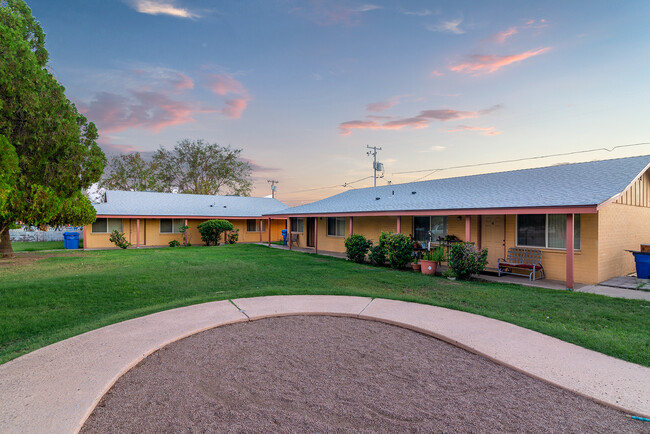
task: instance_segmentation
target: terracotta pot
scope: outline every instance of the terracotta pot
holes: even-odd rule
[[[421,269],[421,264],[419,263],[412,263],[412,268],[414,271],[419,272]]]
[[[434,275],[436,271],[437,267],[437,262],[421,259],[421,270],[422,274],[430,275]]]

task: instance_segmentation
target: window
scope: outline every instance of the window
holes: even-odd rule
[[[303,233],[304,229],[304,219],[302,218],[291,218],[291,231],[297,233]]]
[[[246,220],[247,228],[247,232],[260,232],[260,226],[261,220],[253,219],[248,219]],[[264,231],[264,227],[262,231],[263,233]]]
[[[345,217],[327,217],[327,235],[337,237],[345,237]]]
[[[184,219],[160,219],[160,233],[180,233],[180,229],[184,224]]]
[[[541,214],[536,215],[517,215],[517,246],[523,246],[538,247],[556,249],[566,249],[566,215],[562,214],[547,215]],[[574,218],[574,248],[580,250],[580,215],[576,214]]]
[[[413,224],[414,228],[414,238],[416,241],[425,242],[430,240],[435,242],[440,238],[444,238],[448,233],[448,221],[447,216],[415,216]]]
[[[122,219],[117,219],[99,218],[92,224],[91,231],[93,233],[110,233],[117,229],[120,233],[123,230]]]

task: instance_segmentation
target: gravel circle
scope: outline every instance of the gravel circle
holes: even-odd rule
[[[165,432],[496,432],[650,432],[650,424],[630,419],[620,412],[497,364],[487,359],[417,332],[373,321],[323,316],[295,316],[266,319],[220,327],[188,337],[156,351],[123,376],[103,398],[82,429],[82,433]]]

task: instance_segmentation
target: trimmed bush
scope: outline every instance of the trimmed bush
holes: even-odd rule
[[[460,279],[464,280],[468,280],[472,274],[477,274],[484,270],[487,260],[488,249],[482,249],[481,251],[477,251],[472,243],[458,243],[451,245],[448,260],[449,269]]]
[[[385,240],[385,250],[390,264],[392,268],[397,269],[405,268],[409,263],[410,265],[413,255],[413,243],[409,237],[403,234],[389,233]]]
[[[125,235],[124,237],[124,233],[119,232],[118,230],[114,230],[111,234],[109,238],[109,242],[110,241],[113,243],[118,247],[125,249],[132,245],[129,241],[127,241]]]
[[[229,232],[227,236],[227,240],[228,244],[236,244],[238,240],[239,233],[239,229],[234,229],[234,231]]]
[[[177,247],[181,245],[179,241],[177,240],[173,240],[169,242],[169,247]]]
[[[370,248],[370,252],[368,256],[370,261],[372,265],[377,266],[381,266],[385,265],[387,256],[386,246],[386,242],[388,237],[391,233],[382,232],[379,237],[378,245]]]
[[[225,220],[209,220],[198,225],[198,229],[202,240],[206,246],[215,245],[215,246],[219,245],[220,240],[223,233],[227,231],[234,231],[234,226],[229,221]]]
[[[344,246],[345,244],[347,258],[351,261],[358,263],[364,263],[366,254],[372,245],[372,241],[366,239],[363,235],[358,234],[354,234],[344,240]]]

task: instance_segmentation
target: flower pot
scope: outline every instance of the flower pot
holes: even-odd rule
[[[421,264],[419,263],[412,263],[412,267],[413,271],[419,272],[421,269]]]
[[[421,260],[421,270],[422,274],[430,275],[434,275],[436,271],[437,267],[437,262],[426,260],[422,259],[424,260]]]

